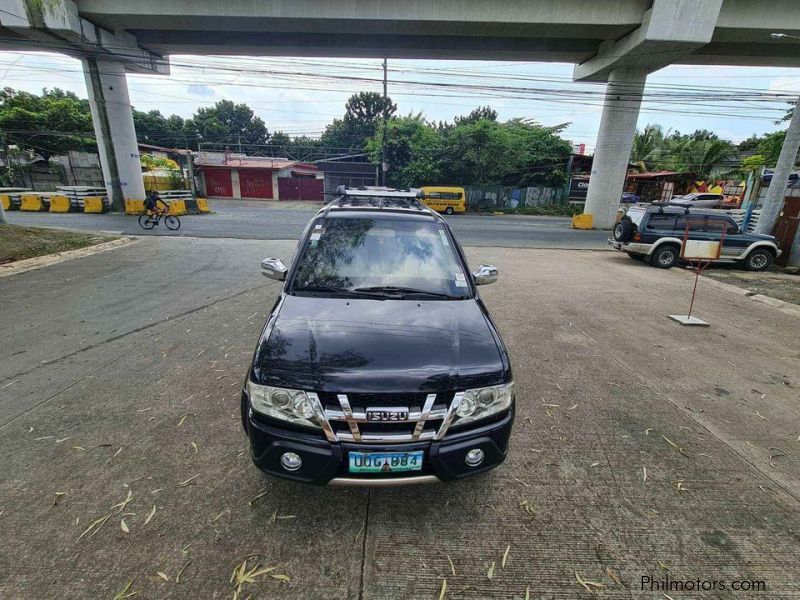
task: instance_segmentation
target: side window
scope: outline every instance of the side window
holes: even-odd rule
[[[677,216],[676,221],[674,226],[674,230],[682,233],[685,232],[687,220],[685,213]]]
[[[659,213],[655,212],[650,214],[647,222],[645,228],[650,231],[661,231],[663,230],[672,231],[675,220],[675,215],[667,213]]]
[[[705,227],[701,230],[706,232],[711,233],[721,234],[722,230],[727,227],[727,219],[714,216],[707,216],[705,220]]]
[[[739,227],[736,222],[731,219],[726,219],[726,235],[733,235],[739,233]]]

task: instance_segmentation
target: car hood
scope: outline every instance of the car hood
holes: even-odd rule
[[[475,299],[444,301],[387,300],[305,297],[286,295],[263,333],[254,358],[254,379],[262,384],[326,392],[357,393],[410,393],[443,391],[503,383],[510,378],[510,369],[502,342],[479,302]]]

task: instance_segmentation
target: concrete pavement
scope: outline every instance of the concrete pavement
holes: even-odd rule
[[[481,290],[511,352],[517,385],[518,413],[508,462],[489,475],[448,485],[386,490],[311,488],[266,478],[251,465],[238,416],[239,390],[257,337],[279,287],[258,274],[258,261],[267,255],[290,256],[294,243],[153,237],[130,247],[0,279],[0,540],[0,598],[110,598],[125,589],[143,598],[231,598],[231,571],[245,560],[277,568],[243,585],[241,598],[438,598],[446,579],[445,598],[535,598],[589,598],[578,579],[605,598],[664,598],[661,591],[640,590],[641,578],[726,581],[728,588],[703,594],[666,591],[672,597],[741,598],[729,588],[733,580],[764,581],[768,590],[752,597],[800,598],[798,550],[800,491],[797,318],[701,283],[695,312],[712,323],[709,329],[683,329],[666,316],[686,309],[692,281],[687,272],[656,270],[613,253],[468,247],[470,262],[493,262],[501,268],[501,281]]]
[[[117,214],[90,215],[76,213],[58,214],[9,211],[7,215],[10,223],[25,225],[55,226],[78,229],[111,231],[135,235],[179,236],[272,240],[297,239],[308,221],[320,207],[321,203],[238,201],[209,201],[214,214],[181,217],[182,227],[178,232],[171,232],[161,225],[146,233],[139,227],[136,217]],[[447,218],[463,245],[494,246],[593,249],[605,248],[608,235],[605,231],[582,231],[570,229],[568,218],[509,215],[504,216],[467,214]]]

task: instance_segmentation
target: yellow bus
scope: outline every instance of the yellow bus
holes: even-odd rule
[[[423,201],[426,206],[438,212],[447,214],[462,213],[466,211],[466,197],[464,188],[460,187],[434,186],[425,186],[421,188],[423,195]]]

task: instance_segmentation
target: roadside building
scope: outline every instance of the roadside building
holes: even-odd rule
[[[201,185],[202,190],[207,197],[216,198],[257,199],[262,200],[302,200],[323,201],[323,174],[316,164],[303,162],[282,158],[258,157],[226,152],[199,152],[194,154],[196,166],[200,173]]]

